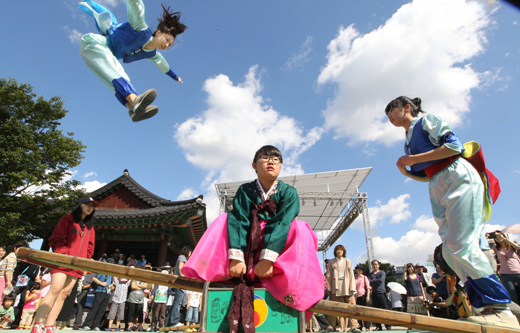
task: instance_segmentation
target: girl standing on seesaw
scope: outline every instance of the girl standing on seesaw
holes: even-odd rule
[[[252,165],[258,177],[255,181],[241,185],[234,198],[232,210],[219,216],[211,225],[199,242],[192,255],[182,269],[182,273],[187,277],[196,278],[211,282],[234,278],[235,285],[232,304],[229,313],[230,331],[238,332],[238,326],[242,320],[245,333],[255,332],[252,293],[252,285],[263,286],[278,300],[288,306],[304,311],[323,298],[324,288],[323,277],[317,255],[317,236],[305,222],[295,220],[301,208],[296,188],[277,180],[280,173],[283,161],[282,153],[274,146],[264,146],[255,153]]]
[[[128,22],[118,24],[114,16],[109,10],[93,1],[88,0],[80,3],[79,7],[89,15],[94,17],[99,34],[90,33],[83,36],[80,45],[80,53],[88,67],[109,87],[119,101],[129,109],[129,114],[132,121],[137,122],[154,116],[158,111],[158,107],[150,105],[155,99],[157,94],[156,89],[151,89],[138,96],[128,77],[118,59],[123,59],[124,64],[147,58],[151,60],[160,70],[178,82],[183,83],[182,79],[173,72],[164,58],[157,50],[166,50],[172,46],[177,36],[185,31],[187,27],[180,20],[180,12],[173,13],[163,6],[163,14],[159,21],[157,29],[153,32],[145,22],[145,9],[142,0],[127,0]]]
[[[470,302],[474,307],[487,307],[479,316],[472,316],[468,320],[476,323],[519,328],[517,319],[513,315],[507,305],[511,301],[507,290],[500,284],[489,263],[479,246],[479,239],[484,227],[486,215],[484,204],[486,194],[482,180],[475,168],[465,158],[460,158],[465,149],[458,138],[443,119],[430,113],[419,119],[418,114],[423,112],[420,98],[411,99],[402,95],[390,102],[384,110],[389,120],[394,126],[404,128],[406,132],[405,155],[400,157],[396,164],[402,174],[415,180],[429,183],[430,200],[434,218],[439,227],[439,235],[443,241],[442,248],[443,257],[464,284],[468,293]]]
[[[95,232],[93,226],[93,220],[95,208],[99,204],[90,197],[83,197],[78,202],[78,206],[69,214],[62,217],[54,230],[52,235],[49,239],[49,244],[53,251],[52,252],[90,259],[93,255],[95,243]],[[83,277],[83,271],[60,267],[57,269],[51,269],[51,281],[50,288],[48,292],[41,302],[35,316],[34,324],[30,333],[54,333],[54,324],[61,310],[65,300],[74,286],[77,279]],[[42,325],[45,319],[45,326]]]

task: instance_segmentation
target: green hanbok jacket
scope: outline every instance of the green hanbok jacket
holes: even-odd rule
[[[260,213],[260,219],[267,221],[263,233],[263,246],[260,255],[260,260],[265,259],[275,262],[279,255],[285,247],[291,223],[299,213],[300,207],[299,197],[295,188],[278,180],[277,186],[271,195],[270,199],[274,200],[276,204],[276,212],[274,215],[263,212]],[[227,222],[228,230],[229,242],[228,246],[229,258],[244,261],[244,254],[247,250],[247,245],[248,236],[252,219],[251,214],[251,203],[260,204],[262,201],[262,197],[257,187],[257,179],[255,181],[241,185],[236,194],[233,203],[233,208],[228,214]]]

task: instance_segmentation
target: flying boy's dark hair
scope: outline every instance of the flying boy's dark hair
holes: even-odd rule
[[[88,229],[91,229],[93,225],[95,209],[88,215],[82,221],[81,216],[82,212],[81,205],[78,205],[71,213],[71,214],[73,218],[76,222],[81,224],[82,223],[86,225]]]
[[[257,150],[254,157],[253,162],[254,163],[256,163],[260,155],[265,155],[278,157],[280,159],[280,163],[284,164],[283,163],[283,159],[282,154],[279,149],[271,145],[266,145]]]
[[[177,35],[184,33],[183,32],[187,29],[186,25],[180,22],[181,16],[181,12],[170,12],[170,7],[165,8],[165,7],[161,2],[162,10],[163,8],[163,13],[162,17],[158,19],[159,23],[156,30],[153,35],[159,30],[163,33],[171,34],[175,39]]]
[[[403,107],[408,104],[410,104],[412,108],[412,109],[411,113],[413,117],[417,117],[419,113],[424,113],[424,112],[421,108],[421,99],[417,97],[413,99],[413,100],[408,97],[404,96],[400,96],[393,100],[386,106],[385,110],[385,114],[389,114],[387,113],[394,108]]]

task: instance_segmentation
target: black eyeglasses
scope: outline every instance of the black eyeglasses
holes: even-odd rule
[[[257,161],[261,161],[267,163],[270,159],[276,165],[281,163],[281,161],[279,157],[266,155],[260,155],[257,159]]]

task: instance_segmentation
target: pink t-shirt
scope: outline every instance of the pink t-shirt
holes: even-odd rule
[[[360,297],[364,296],[366,294],[366,290],[369,289],[371,289],[370,283],[368,279],[365,275],[361,276],[356,276],[355,279],[357,296]]]
[[[23,309],[35,309],[38,302],[40,298],[40,292],[36,292],[37,298],[32,300],[25,303]]]
[[[503,249],[498,250],[495,246],[493,249],[497,254],[501,264],[500,270],[499,274],[520,274],[520,257],[516,253],[511,247],[506,251]]]

